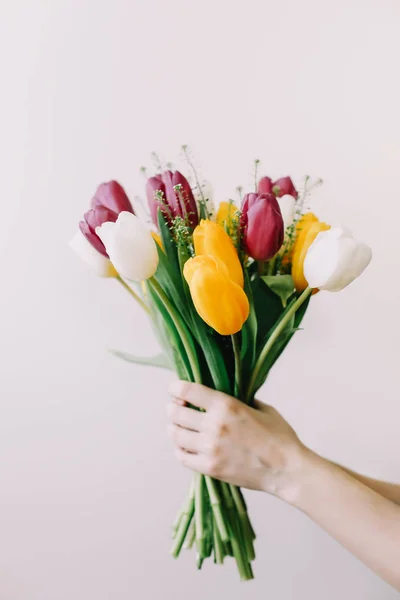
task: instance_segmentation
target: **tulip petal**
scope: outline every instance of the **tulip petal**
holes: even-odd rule
[[[244,245],[247,253],[255,260],[264,262],[272,258],[278,251],[282,245],[284,238],[284,224],[280,208],[276,198],[273,194],[247,194],[244,199],[242,209],[242,218]]]
[[[231,239],[221,226],[208,220],[202,220],[200,224],[195,230],[193,234],[193,239],[196,256],[203,255],[211,255],[217,262],[225,265],[229,273],[230,278],[242,288],[244,284],[243,270],[235,247]]]
[[[240,331],[249,314],[249,303],[246,295],[242,288],[236,284],[223,274],[217,269],[206,266],[202,266],[194,271],[191,276],[190,283],[190,288],[191,294],[196,310],[204,321],[221,335],[232,335]]]
[[[270,177],[264,176],[266,177],[262,177],[258,184],[258,188],[257,189],[259,194],[270,193],[272,193],[273,187],[272,179]]]
[[[158,265],[158,254],[156,244],[150,232],[140,220],[136,216],[129,212],[121,212],[118,217],[115,223],[105,223],[96,229],[97,234],[103,242],[114,266],[120,275],[132,281],[142,281],[154,275]]]
[[[372,251],[366,244],[358,243],[346,228],[336,227],[328,231],[320,233],[308,250],[304,263],[304,274],[310,286],[331,292],[340,291],[358,277],[368,265],[372,257]]]
[[[286,194],[276,199],[278,203],[282,216],[284,225],[285,232],[293,223],[294,218],[295,198],[288,194]]]
[[[97,189],[95,195],[92,200],[92,207],[101,205],[115,213],[118,214],[123,211],[134,213],[132,205],[124,189],[117,181],[114,180],[109,182],[101,184]]]
[[[290,177],[286,176],[279,179],[272,184],[273,188],[272,188],[277,197],[283,196],[284,195],[289,194],[293,196],[297,199],[298,197],[298,193]]]
[[[106,258],[109,258],[107,253],[104,245],[100,239],[95,232],[89,226],[86,221],[79,221],[79,228],[84,237],[88,240],[95,250],[101,254]]]
[[[316,287],[307,280],[304,274],[304,264],[308,250],[320,232],[330,229],[330,226],[324,223],[318,221],[317,217],[312,213],[306,213],[296,227],[296,238],[292,254],[292,275],[295,285],[297,291],[303,291],[309,284],[312,287]]]
[[[229,229],[233,222],[235,218],[236,220],[239,213],[239,209],[232,201],[228,202],[225,201],[220,203],[217,214],[216,219],[217,224],[224,228],[225,226]]]
[[[118,275],[110,260],[96,250],[81,231],[79,229],[69,243],[70,246],[75,253],[99,276],[104,277],[114,277]]]

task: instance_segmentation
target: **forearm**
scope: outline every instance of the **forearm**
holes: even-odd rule
[[[375,572],[400,591],[400,507],[382,496],[335,465],[306,450],[301,473],[295,486],[290,492],[290,501]]]
[[[395,503],[400,505],[400,485],[374,479],[360,474],[339,465],[335,465],[343,470],[359,481],[385,498]]]

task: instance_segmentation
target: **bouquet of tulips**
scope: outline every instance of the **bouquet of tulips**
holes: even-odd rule
[[[139,220],[122,186],[114,181],[100,185],[71,245],[76,251],[99,275],[113,277],[123,285],[149,315],[164,351],[163,355],[148,360],[120,353],[127,360],[175,369],[180,379],[207,385],[251,405],[256,393],[265,381],[272,367],[300,326],[313,292],[320,290],[339,291],[361,274],[371,260],[371,250],[367,245],[357,242],[348,230],[321,222],[307,207],[311,186],[308,177],[300,194],[288,176],[274,181],[268,177],[256,178],[256,189],[240,198],[240,203],[222,202],[214,215],[208,184],[199,182],[195,172],[193,186],[179,171],[161,170],[148,179],[146,185],[149,219]],[[185,502],[173,526],[174,536],[172,555],[177,558],[183,547],[196,549],[198,568],[210,556],[220,565],[227,556],[234,556],[242,581],[253,578],[252,566],[255,535],[241,490],[236,486],[196,473]]]

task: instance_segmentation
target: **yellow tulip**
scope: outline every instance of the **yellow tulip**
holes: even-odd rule
[[[239,212],[237,206],[232,202],[221,202],[217,214],[216,221],[221,227],[225,228],[225,226],[230,227],[237,216]]]
[[[308,285],[304,276],[303,267],[305,258],[308,250],[318,234],[323,231],[330,229],[330,225],[319,221],[317,217],[312,213],[306,213],[298,223],[296,227],[296,236],[292,254],[292,275],[296,290],[299,292],[303,291]]]
[[[221,335],[232,335],[240,331],[249,314],[249,303],[246,295],[242,288],[229,278],[228,269],[212,256],[200,255],[188,260],[185,264],[183,274],[189,286],[194,305],[201,318]]]
[[[225,265],[229,275],[230,279],[243,289],[244,282],[243,270],[235,247],[230,237],[219,224],[213,222],[208,220],[202,220],[199,226],[197,226],[193,234],[193,239],[196,257],[204,255],[213,257],[222,270],[221,264]]]

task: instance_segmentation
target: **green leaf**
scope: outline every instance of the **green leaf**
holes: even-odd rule
[[[243,326],[242,331],[241,357],[242,361],[242,373],[243,381],[246,382],[249,378],[254,367],[256,355],[257,339],[258,326],[255,309],[252,289],[247,271],[244,268],[244,276],[245,280],[244,285],[244,290],[248,298],[250,307],[249,316]]]
[[[111,349],[110,351],[113,355],[126,361],[132,363],[143,365],[156,367],[171,370],[171,366],[170,362],[168,358],[164,353],[151,357],[142,357],[134,355],[121,351]]]
[[[289,299],[293,294],[295,290],[294,282],[291,275],[271,275],[269,276],[262,276],[261,278],[268,287],[280,298],[282,302],[282,306],[285,308]]]
[[[159,231],[163,246],[164,252],[168,260],[170,270],[173,269],[175,275],[180,273],[180,269],[179,265],[177,247],[170,230],[169,226],[160,209],[159,208],[157,218],[158,216],[158,225]]]
[[[147,285],[148,294],[151,300],[149,304],[153,317],[153,321],[165,353],[170,356],[171,360],[175,366],[176,371],[179,377],[188,381],[193,381],[193,376],[189,361],[178,332],[168,312],[159,298],[149,285]]]
[[[300,331],[300,326],[309,304],[310,296],[301,306],[287,325],[287,326],[282,333],[277,339],[266,359],[255,386],[255,393],[259,390],[264,383],[270,370],[281,355],[287,346],[296,331]],[[271,335],[281,319],[279,319],[267,336],[267,338]],[[290,307],[290,304],[282,314],[281,318],[283,317],[286,312]]]
[[[159,258],[159,262],[155,277],[172,303],[174,304],[188,325],[189,321],[189,312],[185,294],[184,291],[182,279],[178,258],[176,253],[175,258],[170,258],[172,253],[172,249],[170,246],[170,257],[157,245],[157,247]],[[170,239],[171,245],[175,243]]]
[[[257,324],[257,341],[256,354],[258,354],[264,346],[269,332],[283,313],[282,303],[279,297],[257,276],[251,283],[251,287],[255,313]]]

